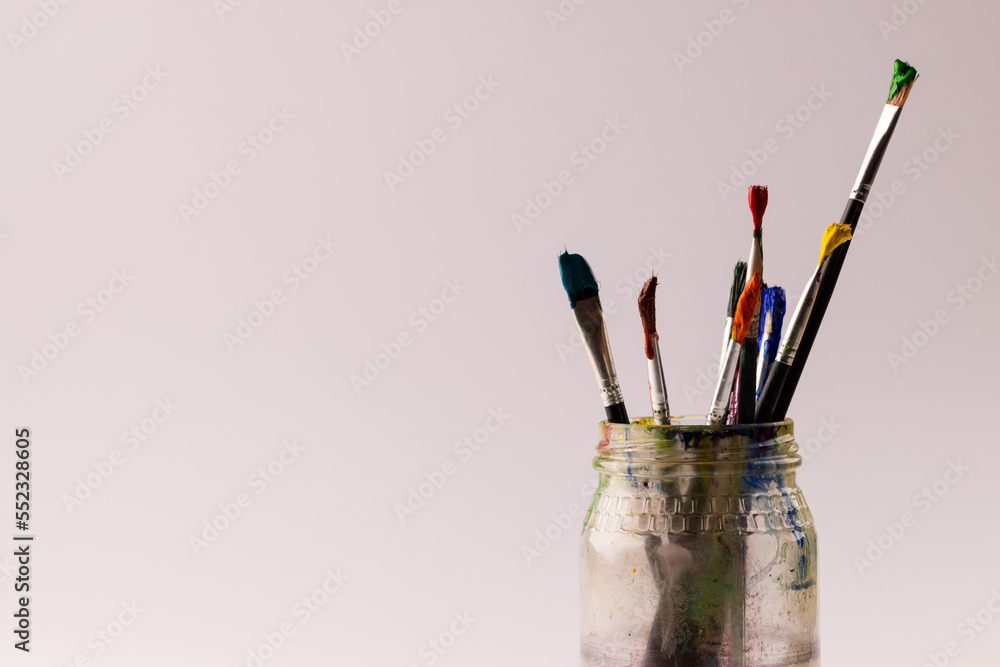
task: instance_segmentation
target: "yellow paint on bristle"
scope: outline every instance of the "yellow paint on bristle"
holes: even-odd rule
[[[821,265],[826,258],[838,247],[852,238],[852,232],[849,224],[840,224],[831,222],[826,228],[823,235],[821,243],[821,252],[819,258],[818,265]]]

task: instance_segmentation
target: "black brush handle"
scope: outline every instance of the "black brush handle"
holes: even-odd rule
[[[754,422],[755,414],[756,387],[757,343],[757,338],[753,334],[745,339],[740,351],[740,367],[737,385],[737,424],[749,424]]]
[[[779,361],[775,361],[771,366],[759,399],[757,403],[755,421],[757,423],[764,423],[776,421],[774,417],[782,388],[789,374],[790,366]],[[787,411],[787,402],[784,406],[783,411]]]
[[[609,423],[628,424],[629,420],[624,403],[624,402],[605,407],[606,411],[607,420]]]
[[[775,400],[773,413],[767,421],[776,421],[784,419],[833,293],[851,242],[847,241],[835,249],[825,261],[820,271],[818,291],[809,318],[803,331],[802,337],[787,375],[781,387],[781,391]],[[841,224],[849,224],[853,233],[856,228],[864,203],[855,199],[849,199],[841,219]]]

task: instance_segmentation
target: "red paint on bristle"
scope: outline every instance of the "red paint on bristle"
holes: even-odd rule
[[[749,187],[748,194],[748,198],[749,206],[753,217],[754,231],[755,235],[761,231],[762,220],[768,201],[768,191],[766,186],[755,185]]]
[[[654,342],[658,337],[655,324],[655,292],[657,284],[657,278],[653,276],[644,283],[639,295],[638,304],[644,333],[645,345],[645,354],[649,360],[654,359]]]

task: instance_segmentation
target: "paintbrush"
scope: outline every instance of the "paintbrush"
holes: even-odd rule
[[[776,421],[784,418],[830,300],[850,244],[844,243],[834,251],[823,264],[815,294],[803,322],[796,322],[801,328],[795,349],[786,350],[781,363],[773,366],[757,405],[756,422]],[[907,63],[896,59],[887,103],[883,110],[840,222],[854,231],[901,112],[917,76],[917,71]]]
[[[729,406],[727,412],[727,419],[722,423],[731,424],[736,424],[738,415],[737,411],[738,397],[738,392],[734,389],[731,393]],[[738,361],[733,384],[734,388],[738,388],[740,375],[740,364]]]
[[[725,325],[719,364],[720,373],[724,365],[729,341],[731,337],[733,319],[739,298],[746,281],[747,273],[747,264],[741,260],[735,264],[727,308],[727,317]]]
[[[583,257],[566,251],[559,258],[561,278],[598,382],[608,422],[628,424],[629,420],[625,407],[622,392],[617,378],[599,296],[599,285],[589,265]]]
[[[757,338],[759,326],[759,298],[758,304],[754,311],[753,318],[740,351],[740,369],[737,381],[736,400],[736,423],[744,424],[753,422],[755,412],[756,394]],[[763,280],[762,221],[768,202],[768,190],[766,186],[755,185],[748,188],[748,204],[752,215],[753,229],[752,242],[747,271],[749,275],[758,274]]]
[[[825,229],[821,242],[821,249],[817,265],[809,279],[797,305],[786,333],[778,349],[775,360],[768,374],[758,406],[758,421],[769,421],[783,419],[785,415],[761,418],[760,408],[770,388],[789,377],[789,370],[801,347],[804,332],[815,311],[816,301],[822,287],[822,275],[835,250],[848,242],[852,236],[850,224],[843,223],[830,223]]]
[[[638,305],[644,333],[644,345],[648,368],[650,397],[652,409],[653,423],[657,425],[670,425],[670,416],[668,402],[655,319],[655,292],[657,284],[657,278],[653,276],[646,281],[641,290],[638,299]]]
[[[761,282],[759,273],[754,273],[748,281],[741,294],[734,317],[731,337],[728,344],[726,359],[720,374],[707,421],[708,425],[719,425],[725,422],[741,347],[741,342],[745,339],[759,301]]]
[[[765,287],[762,293],[760,312],[760,330],[758,340],[757,394],[758,398],[762,390],[771,366],[774,362],[779,344],[786,306],[786,296],[783,287]]]

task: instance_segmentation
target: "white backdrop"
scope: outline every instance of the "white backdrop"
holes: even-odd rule
[[[188,0],[169,2],[10,0],[2,9],[4,109],[0,282],[4,472],[0,486],[14,537],[15,428],[31,433],[31,654],[16,650],[9,631],[0,664],[61,665],[573,665],[577,659],[577,538],[580,511],[596,478],[590,464],[603,411],[559,281],[556,258],[564,247],[587,256],[600,280],[619,372],[632,415],[649,413],[635,294],[651,268],[659,275],[661,342],[674,414],[706,412],[733,262],[749,250],[751,226],[744,187],[761,182],[771,189],[764,225],[765,279],[797,297],[815,261],[821,229],[840,215],[885,99],[894,58],[908,59],[922,73],[907,103],[790,414],[807,457],[799,479],[818,521],[824,665],[995,665],[1000,639],[995,507],[997,326],[996,129],[997,4],[983,1],[806,3],[715,0],[705,3],[520,0],[492,3],[421,0],[337,1]],[[12,628],[17,573],[13,539],[0,562],[0,608]]]

